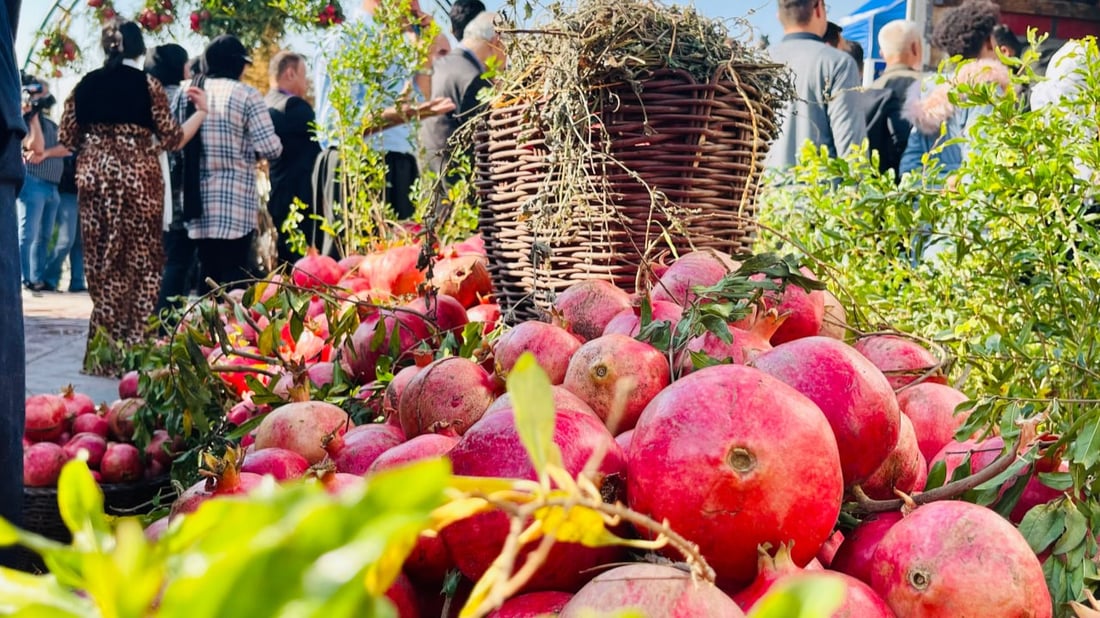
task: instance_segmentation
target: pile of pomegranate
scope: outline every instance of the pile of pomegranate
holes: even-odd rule
[[[88,395],[74,391],[70,385],[59,394],[36,394],[25,399],[25,420],[23,445],[24,483],[25,487],[51,487],[56,485],[63,465],[83,451],[87,454],[87,463],[96,481],[107,484],[130,483],[162,477],[168,473],[177,445],[165,429],[157,429],[143,450],[135,444],[135,416],[146,403],[138,395],[138,373],[130,372],[119,382],[119,399],[109,404],[96,405]]]
[[[437,295],[369,313],[347,341],[328,341],[323,324],[314,324],[288,346],[302,352],[306,379],[283,376],[292,402],[271,409],[243,400],[231,413],[239,423],[260,414],[264,418],[238,451],[208,461],[207,477],[178,499],[172,517],[184,515],[206,500],[245,493],[268,475],[283,483],[307,477],[335,492],[363,484],[364,476],[418,459],[448,456],[457,475],[535,479],[536,474],[518,434],[504,379],[522,353],[532,353],[551,379],[556,418],[553,436],[569,474],[587,473],[608,501],[618,501],[687,537],[715,571],[715,583],[696,582],[674,563],[683,557],[670,549],[662,556],[642,556],[613,548],[557,543],[524,588],[491,616],[577,615],[636,607],[649,616],[743,616],[775,584],[804,577],[839,581],[846,593],[836,617],[1052,616],[1052,607],[1039,560],[1014,525],[1028,509],[1061,495],[1040,483],[1038,473],[1058,469],[1059,461],[1026,467],[1029,486],[1009,519],[981,506],[951,499],[867,516],[854,530],[838,531],[838,517],[845,502],[921,494],[932,463],[943,460],[950,471],[966,458],[973,473],[992,463],[1006,446],[999,436],[955,442],[956,431],[966,419],[966,395],[948,386],[935,355],[910,338],[882,334],[850,341],[839,304],[827,291],[788,286],[766,292],[748,316],[728,323],[729,338],[707,331],[675,354],[642,340],[643,315],[673,326],[697,308],[700,287],[716,285],[738,267],[729,257],[706,251],[688,254],[666,267],[644,300],[602,281],[579,282],[556,297],[553,323],[529,321],[504,329],[486,357],[434,356],[431,344],[441,332],[461,333],[468,322],[484,322],[487,334],[494,329],[500,310],[484,302],[489,291],[484,255],[471,243],[435,265]],[[504,512],[486,512],[453,524],[436,536],[422,536],[390,595],[403,617],[439,615],[444,576],[455,568],[465,577],[458,596],[484,574],[501,550],[510,525]],[[413,248],[337,262],[322,256],[305,257],[290,274],[297,286],[339,286],[361,296],[414,294],[426,276],[414,266]],[[384,383],[375,423],[354,425],[341,407],[309,397],[340,366],[366,389],[379,386],[379,360],[397,350],[405,360]],[[65,411],[31,429],[56,443]],[[650,533],[623,525],[615,534],[642,537]],[[698,364],[689,352],[703,352],[716,363]],[[534,542],[520,551],[522,564]],[[150,534],[163,532],[165,519]]]

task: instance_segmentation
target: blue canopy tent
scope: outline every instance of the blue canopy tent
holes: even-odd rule
[[[878,44],[877,37],[879,31],[885,24],[898,19],[907,19],[908,0],[870,0],[850,14],[837,20],[837,24],[843,28],[843,35],[845,39],[856,41],[860,43],[864,49],[867,61],[866,68],[874,67],[874,71],[867,71],[872,75],[884,66]]]

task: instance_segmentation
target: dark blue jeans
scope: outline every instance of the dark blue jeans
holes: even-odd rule
[[[44,281],[44,273],[48,260],[48,246],[53,232],[56,215],[60,200],[58,190],[58,185],[27,174],[25,183],[18,195],[19,219],[19,235],[18,242],[24,283],[30,284]]]
[[[55,244],[48,260],[41,280],[54,289],[58,289],[63,265],[67,259],[70,264],[70,274],[69,291],[82,291],[86,289],[85,282],[82,242],[80,232],[77,193],[60,192],[60,203],[57,213],[57,235]]]
[[[11,180],[0,180],[0,343],[0,434],[0,517],[17,524],[22,522],[23,480],[22,440],[24,424],[25,355],[21,293],[21,276],[16,209],[15,203],[19,188],[17,183]],[[14,555],[0,549],[0,564],[14,566]]]

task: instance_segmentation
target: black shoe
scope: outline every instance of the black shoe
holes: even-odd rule
[[[29,289],[34,292],[51,292],[56,291],[55,287],[48,284],[44,282],[37,282],[29,285]]]

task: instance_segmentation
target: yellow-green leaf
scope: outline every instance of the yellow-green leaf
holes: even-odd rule
[[[554,537],[559,542],[580,543],[589,547],[598,547],[621,544],[623,540],[606,529],[603,516],[596,511],[580,506],[574,506],[567,509],[560,506],[548,506],[536,510],[534,518],[541,523],[541,533]]]
[[[102,490],[91,475],[86,462],[80,459],[75,459],[65,464],[60,475],[58,485],[58,507],[62,519],[73,534],[74,546],[86,550],[99,550],[104,539],[110,535],[109,528],[104,512],[104,499]]]
[[[556,412],[554,408],[552,385],[547,375],[538,364],[533,354],[526,352],[517,361],[507,378],[507,389],[512,401],[517,432],[530,458],[543,486],[548,486],[549,480],[546,470],[548,464],[561,465],[561,454],[553,439]]]
[[[493,509],[493,505],[481,498],[465,498],[448,502],[432,511],[431,520],[431,529],[438,531],[455,522]]]
[[[830,618],[843,602],[845,593],[844,584],[838,580],[809,577],[802,577],[789,579],[776,585],[755,605],[747,618]]]
[[[416,530],[406,531],[392,538],[379,558],[367,568],[364,578],[364,583],[368,592],[373,596],[378,597],[383,596],[393,584],[402,569],[403,565],[415,546],[419,535]]]
[[[18,529],[5,519],[0,518],[0,547],[13,545],[19,542],[20,538],[20,532]]]

